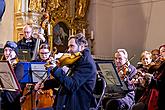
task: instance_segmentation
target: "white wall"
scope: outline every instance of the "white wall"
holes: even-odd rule
[[[134,55],[135,54],[136,56],[133,61],[134,63],[138,61],[141,53],[144,50],[149,50],[149,51],[155,48],[157,48],[163,43],[165,43],[165,39],[164,35],[165,33],[164,29],[165,23],[165,14],[163,10],[165,10],[165,1],[159,0],[136,0],[132,1],[126,0],[121,1],[117,0],[114,0],[113,7],[113,19],[112,44],[113,50],[117,49],[118,48],[126,48],[128,51],[130,56]]]
[[[109,55],[113,52],[111,52],[112,45],[111,40],[112,42],[112,35],[111,37],[112,31],[112,3],[111,1],[103,0],[104,1],[98,0],[91,0],[90,8],[89,10],[88,17],[89,25],[89,29],[94,30],[94,54],[97,55]]]
[[[165,39],[164,35],[165,33],[164,29],[165,23],[165,12],[164,14],[165,6],[165,0],[95,0],[95,2],[91,2],[93,10],[90,10],[90,13],[94,13],[93,16],[89,16],[90,25],[93,25],[89,27],[95,27],[95,46],[94,44],[95,50],[95,54],[98,55],[104,55],[113,57],[113,55],[114,51],[118,48],[126,48],[129,54],[129,57],[136,55],[132,62],[135,65],[139,60],[140,55],[142,51],[146,50],[150,50],[156,48],[158,48],[161,44],[165,43]],[[91,23],[90,19],[94,19],[94,22]]]
[[[0,23],[0,44],[4,44],[7,40],[13,40],[14,23],[14,0],[5,0],[6,4],[6,7],[5,12],[3,16],[2,21]]]

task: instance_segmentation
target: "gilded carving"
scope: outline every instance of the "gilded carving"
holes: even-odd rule
[[[84,29],[87,30],[88,24],[86,16],[87,11],[89,6],[89,1],[91,0],[28,0],[29,2],[28,12],[24,12],[28,14],[24,14],[24,13],[17,16],[16,14],[17,19],[20,18],[22,18],[23,22],[22,24],[26,24],[27,22],[27,20],[30,19],[32,23],[30,24],[35,24],[41,27],[45,30],[45,37],[48,38],[49,43],[50,41],[51,46],[53,46],[55,40],[54,38],[55,34],[53,29],[59,24],[60,26],[64,24],[65,24],[67,29],[63,30],[60,27],[59,30],[64,34],[60,34],[63,36],[67,34],[67,37],[72,34],[75,34],[79,32],[82,32]],[[40,19],[37,19],[34,17],[41,16],[39,15],[44,16]],[[16,30],[19,23],[20,22],[17,22],[16,26]],[[85,32],[86,36],[88,36],[88,34],[89,33]],[[65,43],[59,43],[60,45]],[[35,14],[39,14],[36,16],[35,15]],[[19,0],[17,1],[21,1],[23,0]],[[73,29],[73,33],[71,33],[72,31]],[[24,19],[27,18],[29,18],[28,19]],[[58,45],[57,41],[56,43]],[[48,16],[45,15],[47,14]],[[21,27],[23,27],[22,25]],[[63,38],[62,36],[61,38]],[[52,48],[54,47],[50,47]],[[49,33],[51,34],[48,34]]]
[[[75,17],[77,18],[84,17],[86,13],[87,9],[87,0],[77,0],[76,5],[76,13]]]
[[[29,9],[27,10],[34,12],[41,12],[42,10],[42,0],[30,0],[29,7]]]

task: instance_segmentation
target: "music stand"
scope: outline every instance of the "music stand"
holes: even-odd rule
[[[113,60],[97,60],[96,62],[98,73],[102,75],[105,79],[105,80],[107,83],[107,85],[106,92],[111,93],[124,93],[122,92],[129,89],[126,87],[125,83],[122,82],[117,72],[116,67]]]
[[[0,90],[16,91],[18,90],[19,92],[21,90],[20,86],[13,70],[11,67],[11,66],[8,61],[0,61]]]
[[[32,82],[36,83],[37,82],[41,80],[43,80],[48,77],[48,73],[44,65],[45,65],[45,62],[31,62],[31,66],[32,76]]]
[[[43,79],[47,77],[49,73],[49,70],[46,70],[44,64],[45,66],[45,62],[19,62],[24,65],[24,73],[23,77],[21,81],[23,83],[34,83],[38,82],[38,81]]]

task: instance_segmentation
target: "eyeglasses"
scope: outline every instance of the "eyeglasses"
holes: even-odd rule
[[[24,33],[31,33],[31,31],[24,31]]]
[[[41,55],[45,55],[50,53],[49,52],[40,52]]]

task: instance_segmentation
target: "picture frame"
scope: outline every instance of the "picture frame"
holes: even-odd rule
[[[68,45],[69,32],[69,28],[68,28],[67,24],[66,24],[63,22],[58,22],[53,28],[53,47],[56,47],[58,51],[58,52],[62,53],[66,52]]]

